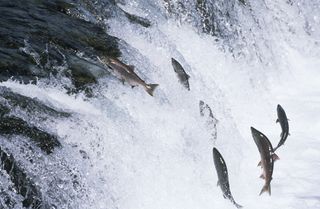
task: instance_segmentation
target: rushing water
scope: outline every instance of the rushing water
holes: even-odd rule
[[[68,14],[104,28],[109,35],[117,37],[122,61],[135,67],[137,74],[147,82],[160,84],[152,98],[140,87],[132,88],[105,72],[102,65],[97,64],[97,59],[88,56],[87,48],[79,49],[74,57],[62,56],[65,52],[52,47],[46,50],[57,50],[56,57],[63,57],[61,63],[52,64],[47,68],[55,70],[54,76],[50,74],[38,79],[37,84],[17,82],[14,78],[1,83],[1,92],[10,90],[18,95],[22,95],[45,104],[47,108],[36,110],[28,102],[21,106],[9,102],[8,97],[3,97],[11,111],[10,115],[17,117],[57,137],[62,146],[57,146],[50,154],[46,154],[24,135],[0,135],[0,151],[12,155],[19,170],[23,172],[30,188],[27,192],[35,188],[41,201],[40,208],[162,209],[167,208],[178,209],[235,208],[230,202],[223,198],[220,188],[216,186],[217,178],[212,159],[212,149],[215,145],[223,155],[228,167],[231,190],[236,201],[246,208],[320,208],[318,171],[320,163],[319,140],[315,137],[319,134],[320,122],[319,106],[320,26],[320,3],[316,0],[305,1],[293,0],[284,1],[276,0],[239,1],[207,0],[199,1],[176,0],[124,0],[115,2],[116,10],[110,10],[108,1],[97,1],[88,8],[87,1],[75,1],[76,9],[68,10]],[[276,163],[271,187],[272,195],[258,195],[263,185],[258,167],[259,154],[250,133],[250,126],[254,126],[268,136],[274,146],[279,142],[280,127],[276,122],[276,107],[278,103],[284,107],[288,115],[291,135],[284,146],[277,151],[280,158]],[[98,82],[90,87],[89,97],[87,90],[70,91],[72,79],[62,73],[69,69],[66,63],[86,56],[89,61],[78,64],[89,69]],[[22,201],[26,196],[19,192],[9,171],[3,168],[0,173],[0,206],[7,208],[21,208],[27,204]],[[199,100],[209,104],[217,121],[217,141],[210,140],[211,132],[199,111]],[[190,76],[190,91],[186,90],[179,82],[171,64],[172,57],[179,61]],[[27,37],[19,50],[39,61],[39,54]],[[36,203],[29,207],[37,208]]]

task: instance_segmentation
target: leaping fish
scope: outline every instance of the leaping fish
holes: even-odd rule
[[[180,82],[186,89],[190,91],[190,87],[188,79],[191,77],[185,72],[185,71],[179,62],[173,58],[171,58],[171,62],[175,72],[176,72],[177,75]]]
[[[218,181],[217,185],[220,186],[221,189],[223,194],[223,197],[228,199],[238,208],[242,208],[242,206],[236,203],[231,193],[230,188],[228,176],[228,173],[226,164],[222,156],[216,148],[213,148],[213,156],[214,162],[218,177]]]
[[[279,122],[282,130],[282,132],[280,136],[280,140],[277,146],[274,150],[274,151],[278,149],[278,148],[284,144],[289,134],[289,126],[287,117],[285,112],[283,108],[278,104],[277,108],[277,112],[278,120],[277,118],[276,122]]]
[[[264,134],[252,127],[251,128],[251,133],[260,153],[261,160],[258,165],[262,167],[263,171],[262,175],[260,177],[265,180],[265,183],[259,195],[260,195],[264,192],[268,192],[270,196],[271,194],[271,187],[270,183],[271,183],[275,160],[279,159],[279,157],[274,153],[272,145],[268,139]]]
[[[201,99],[199,102],[200,115],[205,118],[206,122],[207,129],[210,131],[211,139],[215,142],[217,138],[217,128],[218,120],[214,117],[211,109],[209,105],[204,103]]]
[[[103,58],[99,58],[101,62],[109,67],[113,70],[114,75],[124,82],[125,81],[130,85],[133,87],[138,86],[138,85],[142,86],[149,95],[153,96],[153,93],[158,84],[146,84],[146,82],[139,77],[134,71],[134,66],[125,64],[119,60],[115,58],[107,57],[101,57]]]

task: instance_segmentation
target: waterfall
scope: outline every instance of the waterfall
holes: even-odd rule
[[[263,0],[196,0],[97,0],[11,1],[3,0],[0,4],[0,158],[0,208],[33,208],[160,209],[167,208],[178,209],[235,208],[229,201],[223,198],[213,162],[212,148],[217,147],[223,156],[228,168],[230,188],[236,201],[246,208],[310,208],[320,208],[319,196],[315,193],[320,185],[318,178],[320,143],[317,138],[320,128],[319,100],[320,32],[320,3],[316,0],[305,1],[297,0],[277,1]],[[272,183],[272,195],[258,195],[264,183],[259,177],[262,171],[256,167],[261,158],[250,132],[251,125],[262,131],[275,147],[280,139],[281,127],[276,123],[278,103],[283,106],[289,119],[290,135],[285,144],[276,152],[281,159],[275,163]],[[111,68],[101,61],[101,57],[116,58],[125,64],[134,66],[134,72],[147,83],[159,84],[152,97],[140,86],[133,87],[117,78]],[[181,85],[172,65],[171,58],[176,59],[189,76],[190,92]],[[213,129],[200,113],[199,104],[200,100],[209,106],[216,123]],[[216,140],[212,139],[212,131],[216,131]]]

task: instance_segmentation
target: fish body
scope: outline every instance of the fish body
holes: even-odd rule
[[[262,166],[263,172],[261,176],[260,177],[265,180],[265,183],[260,193],[260,195],[264,192],[268,192],[270,196],[271,194],[271,188],[270,183],[271,183],[274,166],[274,161],[278,159],[279,159],[277,155],[275,154],[274,154],[272,145],[268,139],[264,134],[252,127],[251,128],[251,132],[254,140],[258,148],[260,154],[261,160],[259,164],[257,164]]]
[[[279,122],[282,130],[282,132],[280,136],[280,140],[277,146],[274,150],[274,151],[284,144],[289,134],[289,128],[288,119],[284,110],[281,106],[281,105],[278,104],[277,109],[277,114],[278,118],[276,122]]]
[[[137,86],[141,86],[146,90],[149,95],[153,96],[153,93],[158,84],[146,84],[146,82],[139,77],[134,71],[134,66],[130,65],[127,65],[123,63],[119,60],[115,58],[111,58],[108,57],[101,59],[101,61],[113,70],[113,74],[117,77],[124,82],[125,81],[130,85],[133,87]]]
[[[218,121],[213,115],[213,113],[209,105],[205,103],[201,100],[199,102],[200,115],[206,119],[206,123],[207,129],[209,129],[211,131],[210,136],[211,134],[211,139],[215,142],[217,138],[217,125]]]
[[[223,197],[230,200],[237,208],[242,208],[242,206],[236,203],[231,193],[230,188],[228,176],[228,173],[226,164],[222,156],[216,148],[213,148],[213,156],[214,162],[218,177],[218,187],[219,185],[221,189],[223,194]]]
[[[180,82],[186,89],[190,91],[190,88],[189,81],[188,81],[190,77],[185,71],[179,62],[173,58],[171,58],[171,62],[175,72],[177,75]]]

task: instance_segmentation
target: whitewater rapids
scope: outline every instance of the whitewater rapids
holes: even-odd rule
[[[216,186],[217,177],[213,162],[212,149],[215,145],[224,157],[228,167],[231,191],[236,202],[248,209],[254,208],[269,209],[315,209],[320,208],[319,180],[320,162],[320,142],[318,138],[320,131],[320,30],[319,3],[301,4],[297,7],[281,1],[265,1],[265,7],[252,2],[253,13],[239,11],[239,21],[243,32],[241,41],[235,41],[225,48],[224,42],[211,35],[200,33],[192,26],[172,18],[157,18],[159,2],[150,3],[136,0],[121,6],[124,10],[157,21],[151,28],[143,28],[116,18],[108,19],[109,33],[123,40],[123,58],[129,63],[136,66],[137,73],[149,83],[159,83],[153,98],[140,87],[132,88],[115,79],[103,77],[99,78],[99,86],[94,89],[94,98],[88,98],[80,93],[76,95],[71,95],[59,85],[49,85],[40,81],[38,85],[23,84],[12,80],[0,83],[13,91],[32,98],[36,97],[45,103],[71,113],[72,118],[58,120],[49,125],[51,130],[55,130],[64,146],[62,150],[56,152],[58,159],[62,158],[79,172],[84,194],[71,205],[72,208],[117,209],[222,209],[235,208],[229,201],[223,198],[220,188]],[[280,139],[281,128],[276,122],[277,117],[276,108],[279,103],[284,108],[289,119],[290,135],[284,145],[276,151],[281,160],[275,162],[273,178],[271,188],[272,195],[258,195],[264,183],[259,177],[262,171],[257,166],[259,154],[250,132],[250,125],[267,135],[274,147]],[[214,116],[219,120],[216,144],[209,140],[210,135],[199,112],[199,103],[200,99],[211,106]],[[190,77],[190,91],[186,91],[179,83],[171,64],[171,57],[177,59],[185,68]],[[130,44],[130,48],[125,48],[126,44]],[[79,153],[74,149],[85,151]]]

